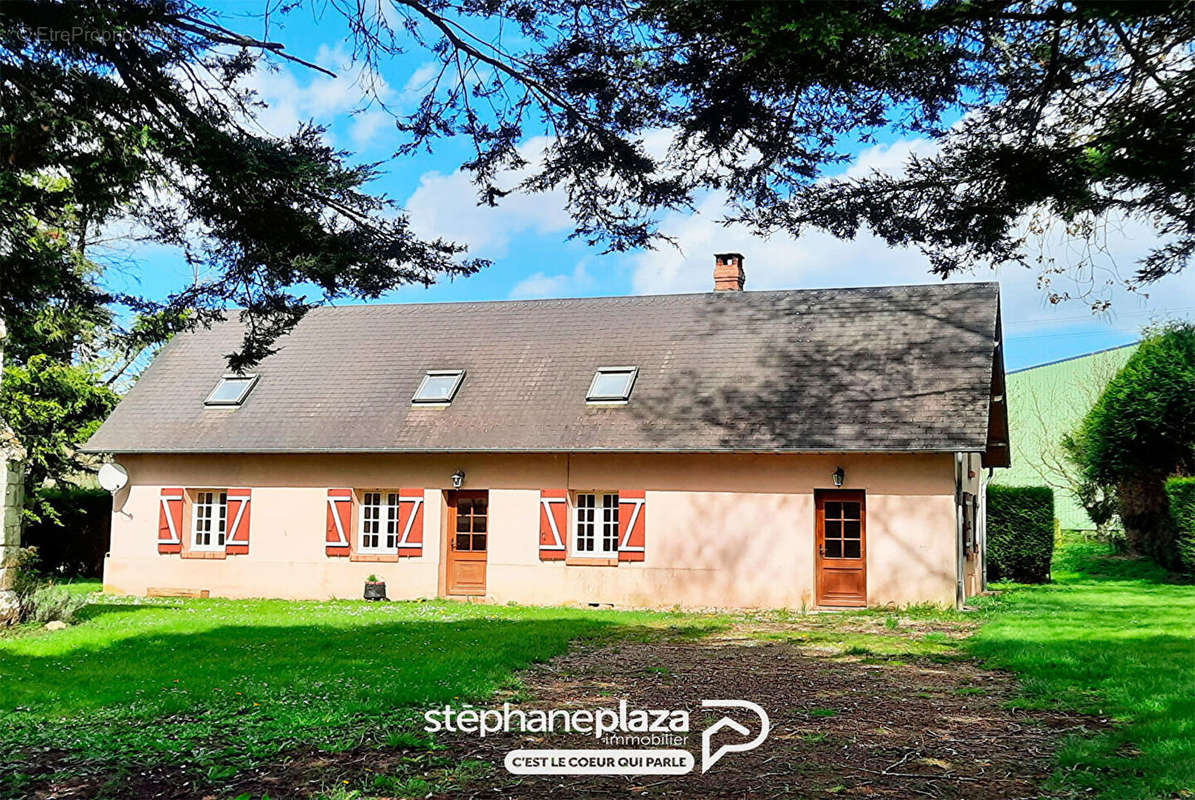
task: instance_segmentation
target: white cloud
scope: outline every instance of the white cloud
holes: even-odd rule
[[[558,190],[533,194],[515,192],[499,200],[497,207],[477,205],[477,190],[467,173],[458,170],[449,174],[433,171],[421,175],[420,185],[407,201],[405,207],[413,226],[421,235],[430,237],[441,236],[447,239],[468,244],[472,255],[489,258],[501,258],[507,254],[510,241],[518,235],[530,232],[539,235],[558,235],[571,230],[573,223],[567,211],[567,195]],[[546,136],[528,139],[518,149],[531,168],[507,173],[497,182],[503,187],[513,187],[530,174],[542,160],[544,149],[550,141]],[[643,141],[646,151],[654,157],[663,157],[672,139],[667,130],[656,129],[644,133]],[[435,65],[425,65],[417,70],[412,82],[425,70]]]
[[[930,273],[928,260],[916,249],[893,248],[865,230],[853,240],[842,240],[815,230],[796,238],[781,233],[762,238],[741,225],[723,226],[724,197],[711,194],[702,199],[694,213],[668,213],[661,217],[661,231],[678,243],[620,258],[615,265],[630,267],[632,292],[643,294],[709,291],[712,286],[713,252],[735,251],[744,253],[748,289],[815,288],[851,286],[937,283],[940,279]],[[1050,329],[1094,327],[1132,333],[1151,320],[1195,308],[1195,282],[1172,276],[1139,294],[1102,283],[1113,278],[1113,272],[1097,273],[1094,287],[1074,283],[1071,272],[1047,276],[1052,285],[1044,285],[1039,270],[1009,267],[997,271],[979,270],[954,276],[951,281],[1000,280],[1006,331],[1016,334]],[[495,208],[476,205],[476,190],[466,173],[428,172],[405,205],[415,229],[425,236],[439,236],[468,244],[473,255],[497,259],[507,256],[513,238],[523,234],[558,235],[571,228],[563,193],[511,194]],[[576,295],[597,285],[582,263],[572,272],[540,267],[511,288],[510,297],[522,298]],[[910,154],[931,155],[936,146],[928,140],[908,139],[865,149],[843,174],[856,178],[873,170],[898,171]],[[1109,230],[1105,262],[1131,274],[1134,263],[1157,241],[1148,225],[1126,223]],[[1085,287],[1104,291],[1113,301],[1111,313],[1094,317],[1082,300],[1056,306],[1048,302],[1049,291],[1082,291]],[[1043,240],[1044,253],[1063,265],[1077,261],[1079,243],[1058,234]],[[534,164],[547,140],[529,140],[520,150]],[[651,135],[648,147],[654,152],[663,150],[665,136]],[[504,184],[513,185],[520,176],[514,174]]]
[[[248,86],[256,90],[266,107],[257,113],[258,124],[266,132],[275,136],[285,136],[294,132],[302,121],[313,120],[319,124],[330,124],[338,117],[354,116],[354,120],[349,129],[349,135],[356,148],[363,148],[382,130],[387,119],[387,113],[369,103],[373,97],[388,103],[395,100],[397,94],[382,77],[355,59],[339,45],[333,46],[320,45],[313,62],[336,73],[335,78],[310,70],[284,65],[258,69],[249,77]]]
[[[724,197],[712,195],[704,199],[693,214],[670,213],[662,218],[661,231],[674,239],[678,248],[666,246],[632,256],[632,290],[644,294],[707,291],[711,288],[714,252],[743,252],[748,289],[814,288],[933,283],[941,280],[930,273],[928,260],[916,249],[893,248],[865,230],[853,240],[841,240],[817,230],[795,238],[781,233],[762,239],[741,225],[724,226],[718,222],[725,215]],[[1149,225],[1125,221],[1109,228],[1105,244],[1106,252],[1096,258],[1104,266],[1091,281],[1075,280],[1073,270],[1046,276],[1050,285],[1044,284],[1039,270],[1007,266],[997,271],[984,269],[954,276],[951,281],[1000,280],[1002,287],[1002,306],[1006,330],[1020,334],[1067,325],[1073,327],[1093,326],[1129,333],[1137,332],[1144,323],[1195,309],[1195,283],[1174,275],[1138,293],[1126,291],[1115,276],[1131,274],[1135,262],[1158,241]],[[869,148],[844,173],[855,178],[875,169],[897,172],[910,154],[929,155],[935,150],[933,143],[925,140],[905,140]],[[1083,244],[1058,232],[1042,239],[1043,253],[1061,266],[1077,262]],[[1080,294],[1086,289],[1100,291],[1112,300],[1112,312],[1096,317],[1082,299],[1052,306],[1048,299],[1050,291]]]
[[[572,273],[548,274],[542,271],[532,274],[515,285],[508,296],[513,299],[533,299],[576,295],[587,290],[594,285],[594,281],[586,269],[586,261],[577,264]]]
[[[379,110],[370,110],[357,114],[350,130],[350,136],[356,149],[367,149],[385,129],[393,124],[393,119],[387,112]]]
[[[714,252],[740,252],[744,254],[749,289],[812,288],[851,285],[875,285],[901,283],[924,283],[933,281],[923,256],[914,251],[890,248],[875,236],[863,235],[852,241],[843,241],[823,232],[812,232],[799,238],[778,234],[765,239],[754,234],[742,225],[722,226],[718,221],[725,209],[722,197],[710,195],[693,214],[670,214],[663,219],[661,230],[676,242],[677,248],[663,244],[659,249],[638,254],[633,259],[632,289],[637,293],[707,292],[712,286],[713,256]]]
[[[432,82],[443,66],[439,63],[429,61],[422,64],[413,72],[404,86],[403,91],[404,96],[410,99],[418,99],[424,96],[431,87]]]
[[[844,173],[843,177],[850,179],[865,177],[874,170],[894,174],[901,173],[910,156],[929,156],[935,154],[939,149],[936,143],[927,139],[904,139],[889,143],[880,143],[861,152]]]
[[[502,199],[496,207],[477,204],[477,190],[467,173],[459,170],[449,174],[434,171],[426,173],[420,178],[420,185],[405,204],[413,228],[423,236],[440,237],[467,244],[472,255],[487,258],[500,258],[506,255],[511,240],[519,234],[530,232],[540,235],[554,234],[569,228],[571,221],[565,210],[566,200],[564,194],[556,191],[533,194],[514,193]],[[520,149],[526,159],[534,165],[547,142],[546,138],[528,140]],[[513,185],[521,179],[521,174],[512,173],[501,180],[504,185]]]

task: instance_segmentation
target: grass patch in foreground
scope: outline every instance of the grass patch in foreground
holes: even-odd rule
[[[1054,585],[1013,588],[984,605],[990,620],[969,642],[969,650],[992,666],[1013,670],[1021,677],[1024,707],[1069,709],[1110,716],[1122,723],[1111,731],[1092,737],[1072,737],[1060,753],[1052,787],[1118,800],[1183,796],[1195,789],[1195,586],[1171,581],[1161,569],[1145,561],[1108,557],[1106,545],[1067,539],[1054,556]]]
[[[577,638],[682,633],[719,626],[720,618],[677,614],[455,604],[446,602],[372,604],[361,601],[318,602],[118,599],[87,606],[83,623],[60,632],[0,639],[0,743],[6,748],[46,748],[69,753],[70,761],[124,771],[155,762],[184,766],[194,773],[225,778],[246,766],[306,745],[336,753],[359,746],[379,746],[420,729],[422,712],[431,705],[485,700],[527,665],[559,655]],[[0,786],[12,791],[22,780],[16,757],[0,768]]]

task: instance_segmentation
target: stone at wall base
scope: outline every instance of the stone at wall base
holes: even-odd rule
[[[68,627],[67,623],[60,620],[54,620],[45,624],[44,629],[50,631],[55,631],[62,630]]]
[[[0,627],[9,626],[20,622],[20,604],[18,596],[13,590],[0,590]]]

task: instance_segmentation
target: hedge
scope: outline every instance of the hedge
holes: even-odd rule
[[[27,524],[22,537],[23,545],[37,547],[40,569],[60,577],[101,577],[103,560],[109,546],[111,525],[112,497],[107,491],[100,489],[66,488],[42,488],[37,493],[57,514],[59,522],[53,521],[48,514],[43,514],[40,522]]]
[[[1187,574],[1195,576],[1195,478],[1190,477],[1170,478],[1164,485],[1169,502],[1170,516],[1174,523],[1175,535],[1174,541],[1178,557],[1177,561],[1180,569]]]
[[[1048,583],[1054,544],[1054,491],[1047,487],[1016,487],[993,485],[987,488],[987,573],[990,580],[1009,580],[1028,583]]]

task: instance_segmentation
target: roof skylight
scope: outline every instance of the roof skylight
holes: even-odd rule
[[[608,403],[626,402],[629,398],[638,373],[638,366],[622,366],[620,367],[599,367],[596,372],[592,381],[586,398],[587,402]]]
[[[447,405],[451,403],[463,380],[465,370],[428,370],[412,398],[412,403],[425,404]]]
[[[241,405],[258,380],[258,375],[240,375],[233,374],[223,376],[216,386],[205,400],[205,405],[226,406],[237,406]]]

